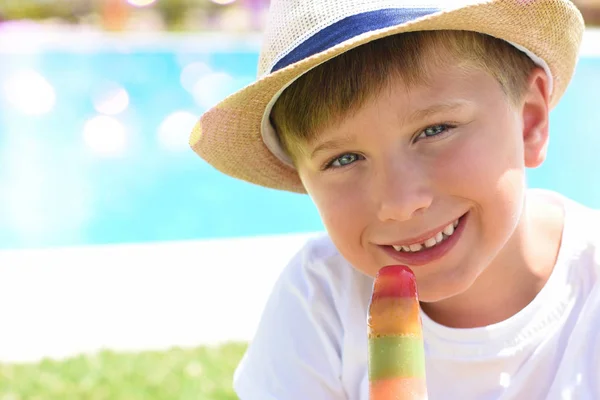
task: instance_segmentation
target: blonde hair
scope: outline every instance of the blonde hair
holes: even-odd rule
[[[467,72],[473,68],[479,68],[497,79],[508,98],[514,105],[520,101],[526,88],[529,76],[536,65],[527,55],[505,41],[483,34],[467,31],[420,31],[395,35],[367,43],[340,55],[304,74],[284,91],[273,107],[271,121],[285,150],[294,160],[302,152],[303,144],[311,141],[319,130],[331,125],[362,105],[368,99],[382,90],[394,77],[402,79],[406,85],[427,84],[428,67],[455,62]]]

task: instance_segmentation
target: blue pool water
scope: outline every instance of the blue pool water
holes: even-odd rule
[[[192,119],[216,101],[253,80],[258,56],[255,48],[232,51],[194,51],[178,52],[111,49],[92,52],[42,51],[31,54],[2,54],[0,66],[0,221],[0,249],[216,238],[307,232],[323,229],[316,210],[307,197],[262,188],[221,175],[195,155],[187,146],[187,136],[180,131],[189,127]],[[572,85],[560,105],[553,111],[549,157],[544,166],[529,173],[530,186],[555,189],[589,206],[600,207],[600,194],[598,156],[600,149],[600,117],[598,97],[600,90],[600,58],[581,59]]]

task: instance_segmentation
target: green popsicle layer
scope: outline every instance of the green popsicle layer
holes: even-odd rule
[[[425,377],[425,361],[423,343],[422,337],[408,336],[396,336],[373,337],[369,339],[369,377],[371,381],[399,377]]]

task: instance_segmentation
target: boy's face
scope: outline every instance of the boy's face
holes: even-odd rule
[[[377,96],[368,101],[356,112],[345,117],[340,124],[323,129],[297,161],[298,170],[305,187],[315,203],[332,240],[345,258],[360,271],[372,276],[384,265],[403,264],[410,266],[417,276],[421,300],[428,302],[451,297],[468,289],[513,237],[520,220],[525,190],[525,168],[538,166],[545,157],[547,134],[547,95],[543,94],[547,81],[543,72],[535,71],[523,101],[519,106],[511,104],[498,82],[486,72],[447,66],[433,68],[427,85],[407,87],[401,80],[395,80]],[[438,233],[449,225],[458,220],[455,232],[450,235]],[[397,251],[391,245],[405,245],[405,250]]]

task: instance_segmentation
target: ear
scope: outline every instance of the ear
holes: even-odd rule
[[[526,90],[523,96],[521,106],[523,126],[524,160],[526,168],[535,168],[541,165],[546,158],[548,141],[549,127],[549,79],[544,70],[540,68],[535,68],[530,76]]]

